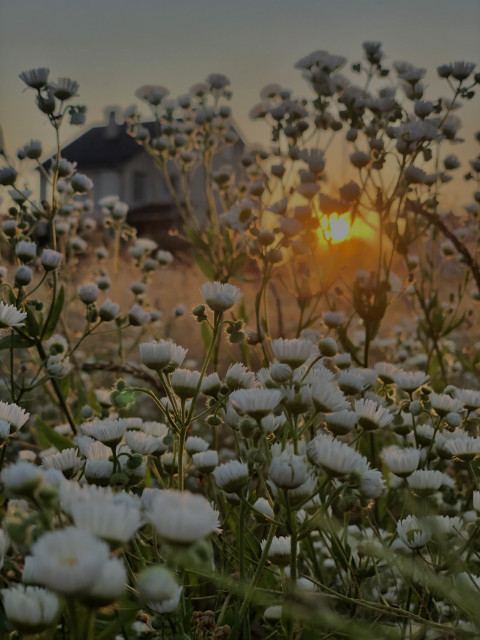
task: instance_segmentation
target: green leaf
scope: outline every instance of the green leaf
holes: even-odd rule
[[[33,345],[33,341],[16,334],[12,333],[1,338],[0,339],[0,350],[9,349],[12,347],[15,349],[19,349],[28,348]]]
[[[30,336],[34,337],[38,336],[40,331],[40,327],[34,312],[30,305],[27,304],[25,309],[27,314],[25,321],[25,326]]]
[[[63,285],[60,290],[56,300],[55,300],[51,314],[49,314],[49,318],[47,324],[45,328],[43,337],[47,339],[52,336],[58,323],[62,309],[63,308],[65,295]]]
[[[32,433],[40,446],[47,449],[51,446],[55,447],[60,451],[61,451],[67,448],[73,448],[74,444],[66,437],[58,433],[38,416],[35,417],[35,427],[31,428]]]

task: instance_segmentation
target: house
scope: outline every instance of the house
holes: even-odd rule
[[[99,211],[98,203],[103,197],[115,194],[129,205],[128,223],[137,228],[138,234],[151,237],[158,241],[165,237],[165,232],[173,226],[178,225],[179,215],[161,172],[155,165],[152,159],[135,139],[127,133],[127,124],[118,122],[116,109],[108,108],[106,114],[106,121],[104,125],[92,127],[62,149],[62,156],[71,162],[76,162],[78,171],[88,176],[94,182],[94,188],[88,195],[94,206],[94,210]],[[214,169],[227,165],[232,166],[237,173],[240,169],[240,159],[246,145],[239,135],[236,143],[221,150],[214,158]],[[206,206],[202,187],[201,170],[196,170],[190,180],[191,200],[200,220],[204,217]],[[170,180],[181,198],[180,175],[172,162],[169,170]],[[43,200],[47,193],[47,184],[44,176],[40,172],[40,195]],[[142,125],[149,130],[151,137],[156,137],[155,122],[147,122]],[[52,159],[43,164],[48,169]]]

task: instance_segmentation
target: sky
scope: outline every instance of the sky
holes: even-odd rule
[[[361,58],[361,42],[368,40],[381,41],[388,61],[405,60],[427,69],[427,98],[448,94],[446,84],[436,77],[435,69],[440,64],[458,60],[477,62],[480,70],[480,2],[473,0],[171,0],[29,0],[0,0],[0,123],[10,154],[32,138],[41,140],[46,151],[53,151],[53,131],[33,103],[33,92],[26,92],[18,74],[26,69],[45,65],[51,69],[51,77],[70,76],[81,84],[78,102],[88,105],[87,127],[103,121],[105,107],[116,105],[123,109],[136,101],[135,90],[143,84],[161,84],[169,88],[173,97],[186,93],[193,84],[203,80],[211,72],[225,73],[231,80],[234,95],[231,104],[236,119],[248,143],[259,141],[269,144],[265,125],[248,121],[248,110],[257,102],[261,88],[272,81],[293,89],[297,96],[310,95],[308,88],[294,64],[301,57],[317,49],[346,56],[351,63]],[[478,95],[462,112],[465,135],[480,128]],[[460,156],[471,157],[480,150],[469,142],[464,153],[454,149]],[[66,127],[63,135],[66,142],[80,134],[78,128]]]

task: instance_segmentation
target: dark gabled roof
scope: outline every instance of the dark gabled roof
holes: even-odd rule
[[[109,167],[115,167],[127,163],[135,156],[143,152],[142,146],[137,143],[134,137],[127,134],[127,124],[118,124],[116,135],[112,137],[107,136],[107,126],[97,126],[90,129],[62,149],[61,156],[71,162],[76,162],[78,170],[83,171],[94,168]],[[155,137],[155,122],[148,122],[141,125],[149,130],[151,137]],[[49,169],[51,158],[44,163],[44,168]]]

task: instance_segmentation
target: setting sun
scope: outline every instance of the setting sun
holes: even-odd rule
[[[330,216],[322,218],[321,225],[322,232],[325,238],[328,242],[335,243],[344,241],[350,233],[350,214],[346,214],[339,216],[335,213]]]

